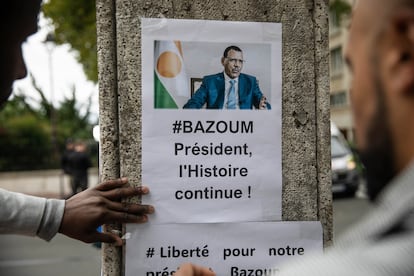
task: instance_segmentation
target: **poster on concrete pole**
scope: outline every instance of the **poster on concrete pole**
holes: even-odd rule
[[[157,212],[150,218],[153,224],[177,223],[201,223],[267,221],[281,220],[282,181],[281,124],[282,60],[282,24],[274,23],[242,22],[142,18],[141,22],[142,30],[142,182],[150,187],[151,193],[143,198],[143,203],[155,205]]]

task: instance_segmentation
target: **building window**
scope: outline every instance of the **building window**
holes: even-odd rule
[[[330,97],[330,105],[333,107],[342,107],[347,105],[347,95],[345,91],[340,91],[342,92],[331,94]]]
[[[340,24],[338,19],[337,12],[333,10],[330,10],[329,13],[329,27],[330,33],[334,33],[338,31],[340,28]]]
[[[341,73],[343,69],[343,62],[342,49],[341,47],[337,47],[337,48],[332,49],[330,53],[330,63],[331,71],[333,75]]]

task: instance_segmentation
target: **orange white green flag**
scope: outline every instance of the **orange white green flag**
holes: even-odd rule
[[[175,109],[182,108],[190,96],[189,83],[185,70],[183,59],[182,47],[180,41],[155,41],[154,50],[154,59],[155,57],[154,66],[154,108],[166,108]]]

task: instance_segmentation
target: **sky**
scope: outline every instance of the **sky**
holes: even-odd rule
[[[46,97],[57,106],[63,101],[65,97],[71,97],[74,86],[76,89],[76,95],[78,102],[86,106],[88,97],[92,96],[91,120],[95,120],[98,116],[98,86],[87,79],[80,64],[76,59],[76,52],[70,49],[69,45],[56,45],[44,42],[48,33],[53,29],[49,21],[40,15],[39,24],[39,31],[35,34],[29,37],[23,45],[23,53],[25,60],[28,73],[33,75],[38,85],[44,92]],[[36,100],[28,102],[34,105],[40,98],[37,91],[33,87],[30,78],[26,77],[25,79],[19,80],[14,83],[14,93],[27,96]],[[85,110],[80,107],[80,111],[82,114]]]

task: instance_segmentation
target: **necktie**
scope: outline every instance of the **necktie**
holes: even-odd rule
[[[236,107],[236,99],[235,84],[235,80],[233,79],[231,80],[230,81],[230,88],[228,93],[227,108],[228,109],[235,109]]]

